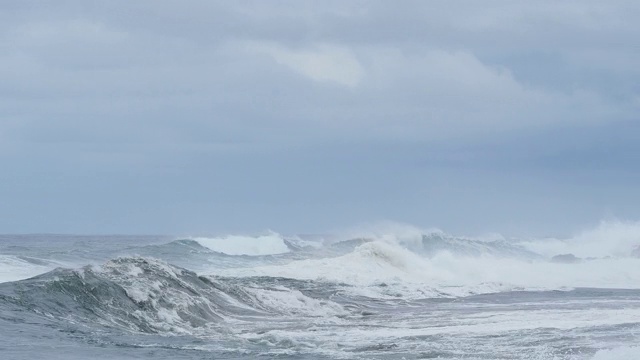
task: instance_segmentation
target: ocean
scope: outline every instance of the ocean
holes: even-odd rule
[[[455,236],[441,231],[408,229],[327,235],[305,235],[287,236],[272,232],[249,236],[193,237],[150,236],[0,235],[0,359],[13,359],[287,359],[640,359],[640,237],[620,224],[605,224],[571,238],[506,238],[499,235],[480,237]]]

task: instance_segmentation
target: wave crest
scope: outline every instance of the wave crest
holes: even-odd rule
[[[252,236],[230,235],[230,236],[214,238],[196,237],[192,239],[201,245],[211,250],[229,255],[247,255],[252,256],[280,254],[289,252],[291,250],[284,238],[281,235],[274,232],[270,232],[266,234],[254,237]]]
[[[0,302],[28,309],[49,317],[64,319],[72,318],[81,323],[96,322],[104,326],[123,328],[132,331],[151,333],[190,333],[224,329],[226,320],[231,317],[287,315],[324,316],[338,316],[346,313],[341,306],[327,299],[310,297],[299,290],[281,286],[267,286],[261,283],[251,286],[248,282],[224,278],[199,276],[194,272],[168,264],[157,259],[137,257],[126,257],[111,260],[99,267],[89,266],[78,269],[58,269],[30,279],[0,285]]]

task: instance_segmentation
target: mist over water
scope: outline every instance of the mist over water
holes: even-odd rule
[[[287,358],[404,359],[442,358],[447,359],[636,359],[640,325],[640,222],[603,222],[570,238],[511,238],[496,234],[482,237],[460,236],[437,230],[388,223],[326,235],[284,235],[271,231],[256,235],[229,235],[217,237],[169,237],[38,235],[1,235],[0,245],[0,350],[7,358],[28,359],[55,348],[53,358],[254,358],[258,356]]]

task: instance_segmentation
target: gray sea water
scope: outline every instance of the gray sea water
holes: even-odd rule
[[[640,260],[634,257],[635,244],[614,254],[604,253],[599,256],[580,256],[586,245],[571,240],[522,240],[461,238],[439,233],[391,237],[286,237],[271,232],[258,236],[183,239],[161,236],[1,235],[0,242],[0,359],[242,359],[263,358],[302,359],[640,359]],[[554,251],[571,249],[575,252],[554,257]]]

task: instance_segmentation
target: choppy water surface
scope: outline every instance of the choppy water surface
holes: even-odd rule
[[[180,239],[168,237],[30,235],[0,236],[0,352],[2,359],[84,359],[88,358],[153,359],[326,358],[361,359],[640,359],[640,302],[640,261],[636,239],[628,233],[600,228],[572,239],[484,239],[455,237],[440,232],[367,234],[362,236],[282,236],[273,232],[254,237],[240,236]]]

